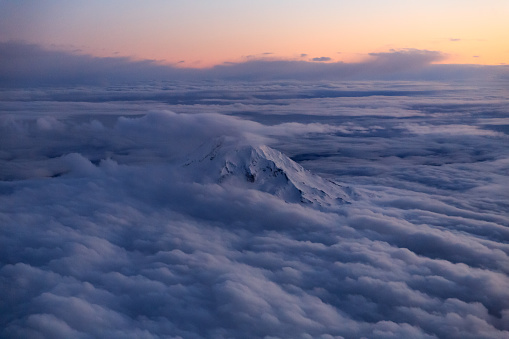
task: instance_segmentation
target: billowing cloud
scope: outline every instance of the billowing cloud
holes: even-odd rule
[[[505,338],[509,333],[509,219],[507,215],[508,131],[507,92],[496,83],[479,86],[415,82],[220,82],[165,82],[112,87],[10,89],[1,91],[0,142],[0,287],[5,294],[0,300],[0,337],[223,338],[358,338]],[[333,193],[344,193],[343,199],[330,203]],[[297,199],[313,193],[317,199]]]

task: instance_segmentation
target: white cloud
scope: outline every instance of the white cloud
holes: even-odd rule
[[[216,84],[219,90],[232,96],[220,106],[193,94],[186,103],[168,105],[178,113],[160,110],[162,103],[141,99],[127,103],[109,100],[92,102],[95,97],[112,98],[109,92],[89,88],[88,103],[73,102],[69,93],[56,94],[53,88],[33,94],[53,101],[1,101],[4,113],[0,120],[0,259],[0,287],[5,297],[0,299],[0,336],[9,338],[24,337],[194,338],[227,337],[328,338],[370,337],[379,338],[505,338],[509,330],[509,290],[507,192],[502,187],[507,180],[508,158],[505,134],[486,129],[487,123],[504,123],[504,107],[497,103],[502,99],[462,89],[474,106],[458,106],[458,92],[433,91],[443,85],[354,83],[357,98],[339,96],[348,84],[307,84],[304,91],[296,83],[241,85]],[[267,187],[248,180],[221,180],[204,164],[196,174],[185,163],[197,147],[213,148],[218,137],[226,143],[225,153],[215,152],[218,167],[249,145],[267,144],[299,160],[304,166],[342,185],[349,202],[331,206],[285,201]],[[237,162],[261,171],[265,159],[254,157],[257,162]],[[309,174],[298,176],[315,187],[322,182]],[[398,86],[407,86],[419,95],[396,93]],[[278,98],[263,99],[261,95],[278,89]],[[284,158],[285,171],[299,169]],[[320,99],[324,90],[336,92]],[[144,93],[138,87],[128,93]],[[312,97],[301,97],[306,90]]]

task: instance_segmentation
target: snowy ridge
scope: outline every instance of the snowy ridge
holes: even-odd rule
[[[229,142],[224,138],[220,138],[209,144],[203,145],[193,153],[189,159],[183,165],[194,170],[193,173],[207,173],[203,179],[208,182],[227,183],[258,190],[272,194],[292,203],[310,203],[325,207],[348,203],[350,199],[341,186],[334,182],[313,174],[280,152],[265,145],[256,146]]]

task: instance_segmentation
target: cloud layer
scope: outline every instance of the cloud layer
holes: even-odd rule
[[[509,333],[509,230],[507,178],[509,172],[507,91],[497,83],[477,88],[443,83],[390,82],[300,83],[286,82],[248,84],[216,82],[205,85],[161,83],[103,89],[95,87],[62,89],[6,90],[2,93],[0,124],[0,285],[5,297],[0,299],[0,336],[8,338],[97,338],[481,338],[506,338]],[[213,167],[197,173],[185,165],[203,147],[212,149],[218,137],[236,152],[238,145],[269,145],[339,186],[348,194],[349,204],[319,207],[314,204],[288,201],[247,181],[243,184],[218,179]],[[218,152],[219,161],[230,159]]]
[[[153,60],[134,61],[128,58],[102,58],[44,49],[37,45],[14,42],[0,42],[0,86],[5,87],[89,85],[107,85],[131,82],[155,80],[224,80],[259,81],[288,79],[301,80],[395,80],[455,80],[469,78],[484,79],[508,77],[509,72],[506,66],[440,65],[431,64],[443,60],[444,55],[437,51],[412,49],[394,50],[384,53],[371,53],[366,61],[355,63],[329,62],[331,57],[319,57],[311,59],[312,62],[303,61],[269,60],[261,58],[249,58],[245,63],[228,63],[205,69],[180,68],[161,64]]]

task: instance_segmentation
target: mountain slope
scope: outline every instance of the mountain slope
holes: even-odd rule
[[[333,181],[327,180],[313,174],[280,152],[264,145],[258,146],[229,142],[224,138],[219,138],[209,144],[203,145],[194,152],[183,165],[193,172],[194,177],[206,182],[226,183],[258,190],[272,194],[292,203],[312,203],[323,207],[332,206],[349,202],[349,198],[341,186]]]

